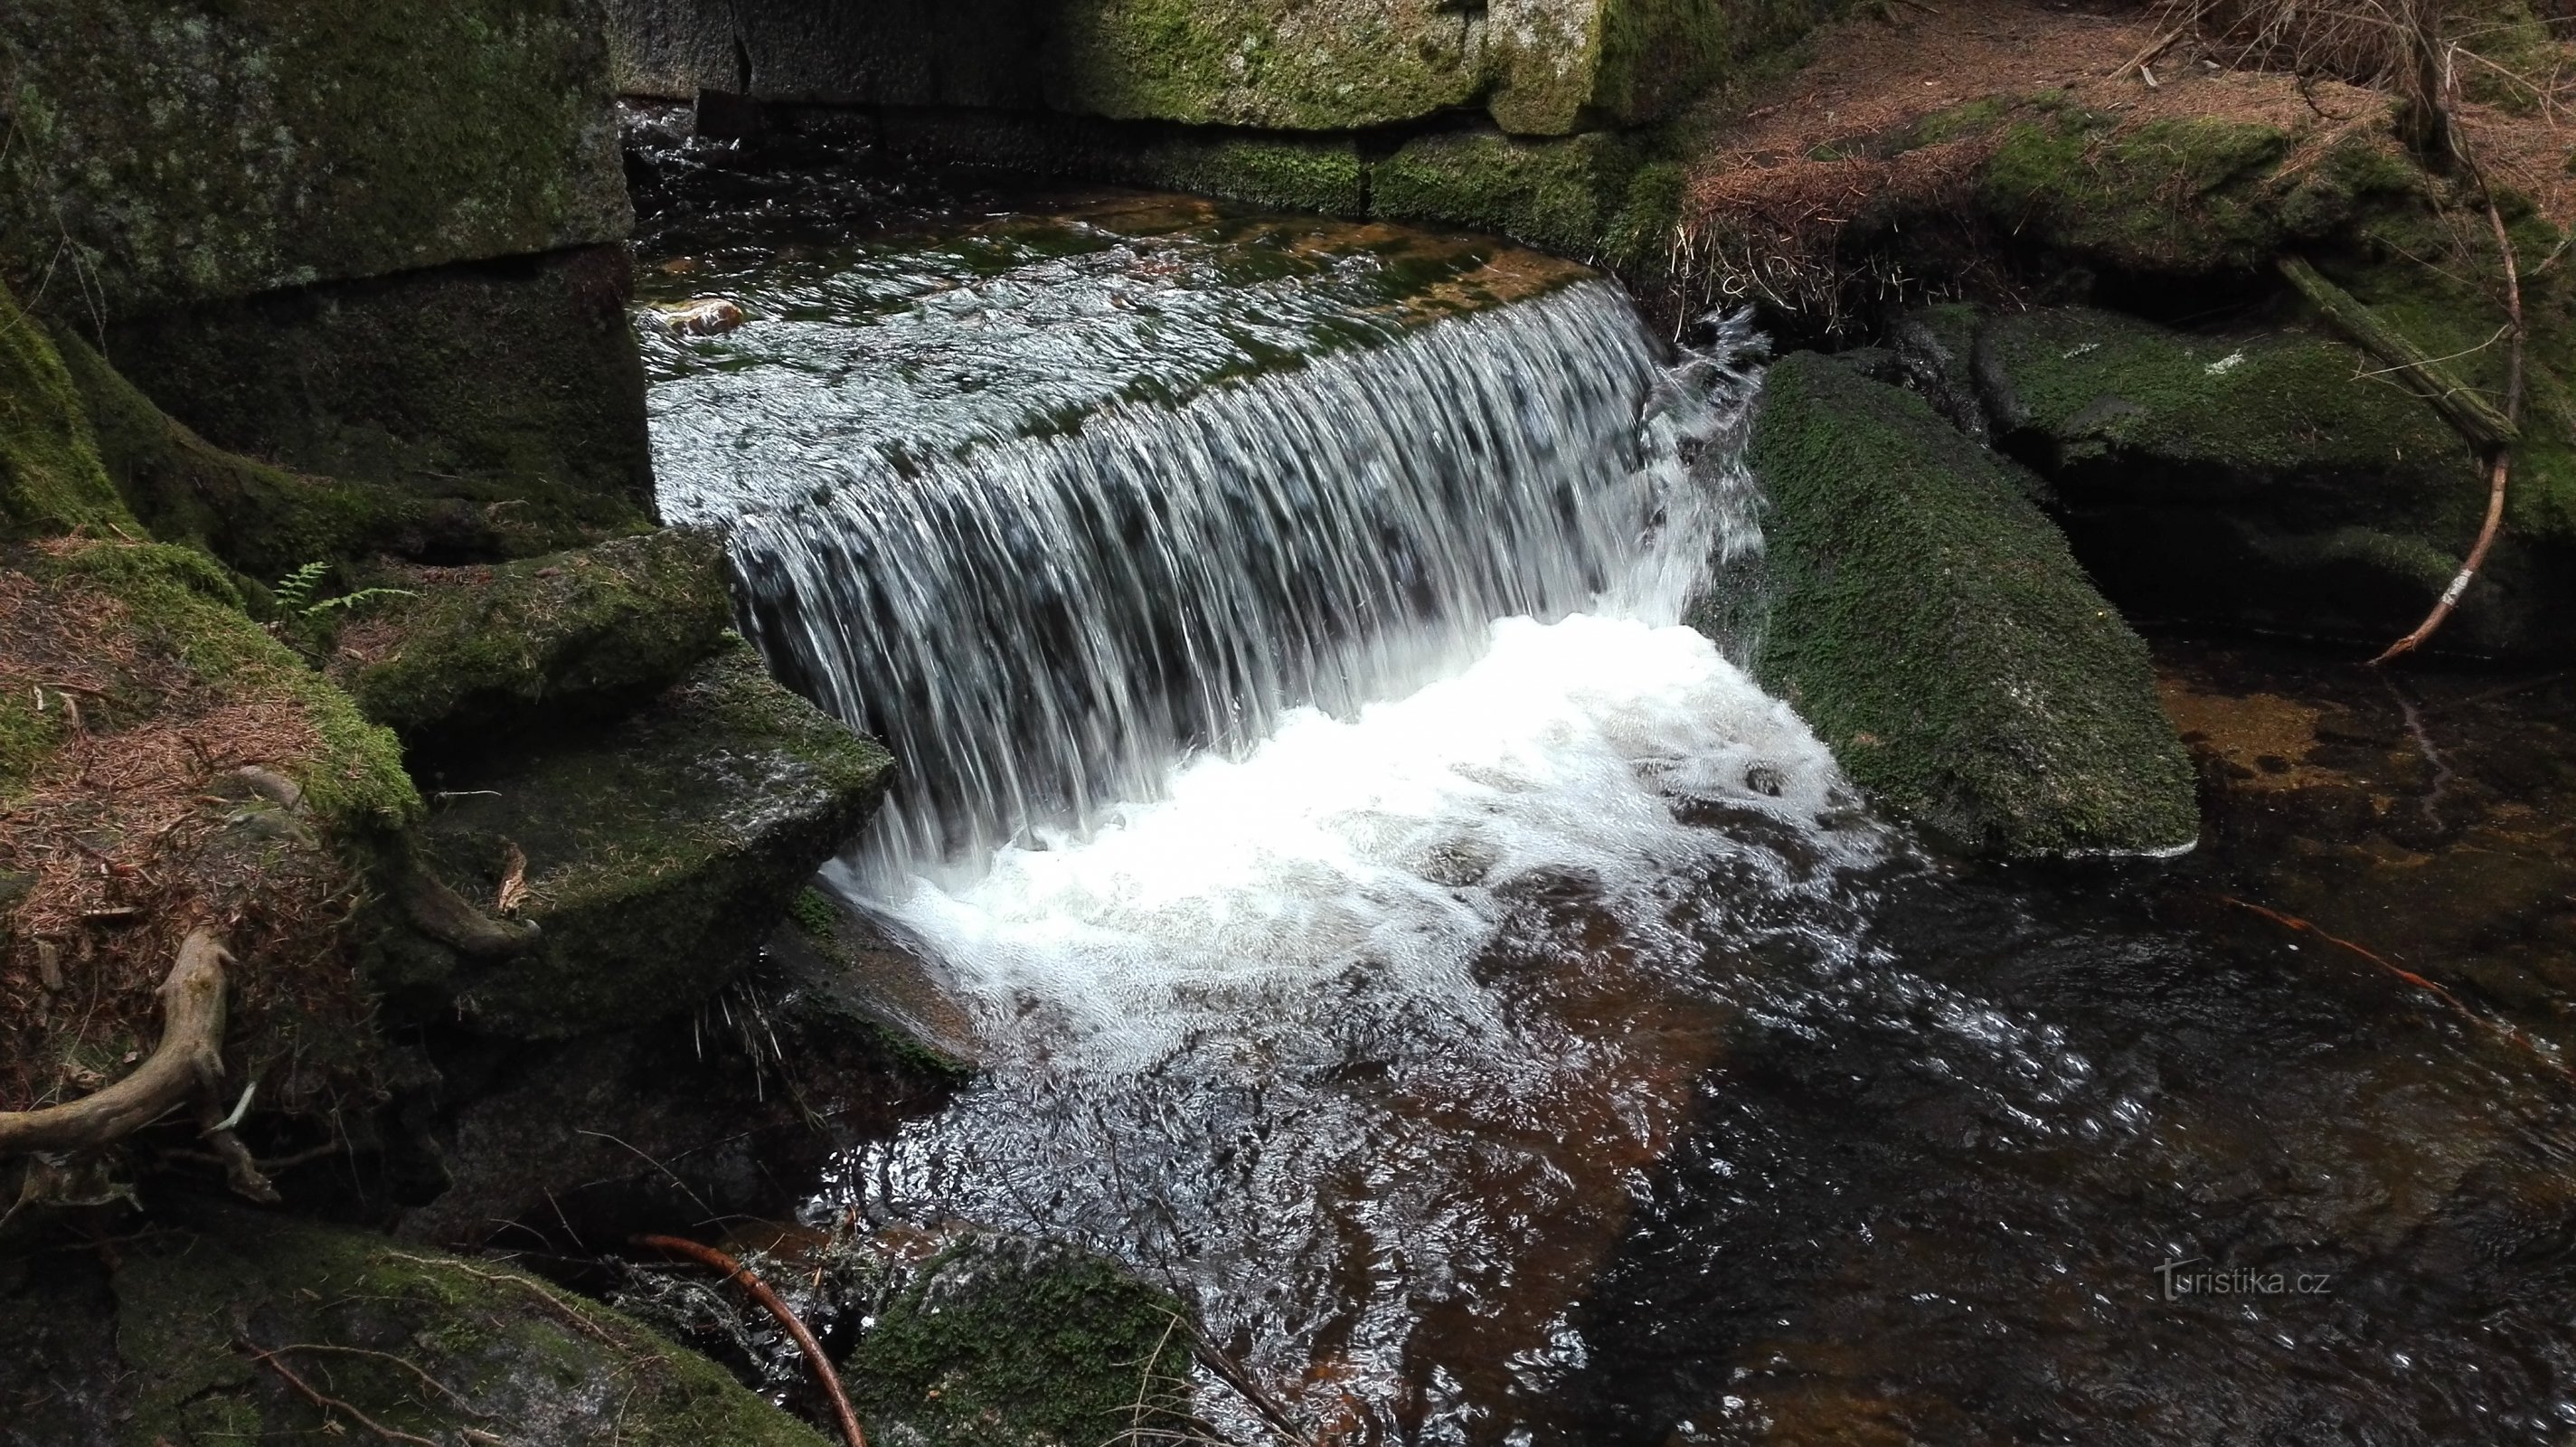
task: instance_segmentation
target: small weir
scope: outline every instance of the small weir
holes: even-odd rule
[[[652,282],[671,299],[720,290],[750,314],[739,333],[655,341],[654,426],[667,515],[730,527],[750,630],[780,676],[897,750],[905,785],[832,877],[941,978],[989,1067],[952,1105],[844,1158],[811,1202],[815,1221],[964,1219],[1096,1247],[1196,1304],[1213,1339],[1330,1441],[1465,1444],[1883,1441],[2550,1441],[2576,1419],[2568,1257],[2489,1208],[2564,1194],[2568,1136],[2541,1072],[2389,1001],[2386,984],[2201,906],[2221,861],[2109,864],[2063,892],[2049,875],[1982,876],[1927,858],[1864,814],[1802,722],[1680,621],[1687,601],[1760,547],[1739,449],[1759,380],[1736,333],[1675,359],[1607,282],[1491,244],[1129,200],[995,218],[900,242],[713,253]],[[2170,1297],[2158,1268],[2197,1261],[2326,1284],[2275,1300]],[[1270,1440],[1237,1398],[1205,1380],[1194,1408],[1240,1442]]]

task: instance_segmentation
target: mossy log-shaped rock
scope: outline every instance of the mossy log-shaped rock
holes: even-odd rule
[[[189,1447],[253,1440],[519,1441],[635,1447],[819,1447],[826,1439],[737,1384],[717,1366],[624,1316],[507,1266],[394,1243],[366,1233],[229,1210],[184,1211],[126,1254],[113,1276],[118,1361],[94,1365],[107,1393],[130,1396],[124,1442]]]
[[[395,570],[377,581],[411,593],[373,606],[338,632],[326,669],[372,720],[392,727],[416,748],[445,754],[491,743],[501,730],[519,732],[607,714],[659,690],[721,645],[731,617],[723,542],[710,530],[670,529],[501,566]]]
[[[750,646],[735,639],[638,712],[603,729],[546,734],[450,779],[415,843],[427,866],[480,909],[540,925],[531,953],[512,959],[477,958],[397,929],[378,949],[373,976],[396,1000],[510,1039],[557,1038],[654,1020],[691,1009],[744,967],[810,872],[848,839],[884,795],[894,765],[888,754],[771,681]],[[502,898],[515,873],[525,899]]]
[[[1882,805],[1964,848],[2000,856],[2171,851],[2194,843],[2199,827],[2189,762],[2157,700],[2146,648],[2087,581],[2060,537],[1999,460],[1935,415],[1921,399],[1813,353],[1795,353],[1771,369],[1747,455],[1764,486],[1768,614],[1752,669],[1763,686],[1787,699],[1832,748],[1845,773]],[[1713,594],[1691,620],[1720,637],[1737,631]]]
[[[2066,307],[1986,320],[1974,343],[1974,384],[1997,444],[2046,478],[2076,552],[2107,592],[2134,616],[2242,628],[2374,648],[2413,626],[2447,585],[2481,522],[2487,490],[2483,471],[2456,430],[2379,362],[2341,338],[2294,324],[2217,336],[2185,334],[2110,313]],[[2564,654],[2576,597],[2552,538],[2508,535],[2439,642],[2446,649],[2493,655]]]
[[[1105,1259],[1059,1243],[982,1232],[969,1235],[911,1274],[861,1337],[842,1375],[872,1440],[928,1447],[1041,1447],[1117,1441],[1132,1427],[1165,1432],[1183,1426],[1163,1408],[1192,1376],[1192,1330],[1179,1303]]]
[[[51,276],[46,300],[66,317],[111,317],[308,283],[623,239],[630,223],[608,86],[607,53],[592,0],[452,0],[345,3],[287,0],[175,5],[71,0],[16,0],[0,12],[0,86],[14,143],[0,151],[0,271],[21,282]]]

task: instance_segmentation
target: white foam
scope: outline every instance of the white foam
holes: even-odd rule
[[[1177,771],[1164,798],[1124,806],[1090,836],[1001,851],[980,881],[944,888],[924,880],[886,909],[932,947],[998,1031],[1041,1029],[1057,1062],[1132,1069],[1169,1054],[1180,1035],[1228,1025],[1356,966],[1391,972],[1401,993],[1472,997],[1465,967],[1501,917],[1500,892],[1534,875],[1573,873],[1609,899],[1653,891],[1680,862],[1730,841],[1675,819],[1673,795],[1718,798],[1812,828],[1837,797],[1831,756],[1786,706],[1765,695],[1690,628],[1578,614],[1549,625],[1518,617],[1492,625],[1488,650],[1452,676],[1344,720],[1296,709],[1270,739],[1240,759],[1201,757]]]

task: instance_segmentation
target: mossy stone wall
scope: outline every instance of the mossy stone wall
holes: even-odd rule
[[[113,317],[285,287],[621,239],[630,223],[610,99],[607,53],[595,0],[15,0],[0,11],[0,103],[12,143],[0,149],[0,268],[36,309],[69,317]]]
[[[293,469],[395,488],[413,498],[467,501],[539,549],[645,525],[653,505],[642,364],[624,308],[631,281],[623,247],[599,246],[294,289],[164,311],[110,324],[101,347],[107,359],[158,405],[209,443]]]
[[[1550,136],[1663,119],[1750,52],[1792,38],[1836,8],[1829,0],[1500,0],[1477,6],[1446,0],[977,0],[941,6],[928,0],[608,0],[618,88],[629,94],[684,98],[705,90],[785,102],[990,107],[1261,130],[1346,133],[1480,109],[1508,134]]]

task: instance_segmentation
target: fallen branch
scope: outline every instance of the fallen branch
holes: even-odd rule
[[[2518,426],[2385,321],[2376,312],[2332,282],[2301,257],[2285,256],[2278,262],[2279,270],[2331,324],[2409,383],[2408,387],[2442,414],[2483,456],[2518,440]]]
[[[787,1304],[736,1259],[716,1249],[683,1238],[661,1235],[645,1235],[632,1238],[636,1246],[678,1255],[724,1273],[776,1319],[802,1352],[811,1372],[831,1402],[842,1433],[849,1447],[866,1447],[866,1440],[836,1373],[821,1346]]]
[[[2562,1076],[2576,1081],[2576,1071],[2515,1027],[2475,1011],[2439,983],[2396,964],[2359,943],[2329,933],[2310,921],[2232,896],[2218,896],[2221,902],[2257,915],[2294,931],[2309,934],[2370,962],[2402,982],[2436,998],[2465,1021],[2524,1050]]]
[[[2416,649],[2438,629],[2456,607],[2483,564],[2502,524],[2511,456],[2510,438],[2494,445],[2489,458],[2489,496],[2484,521],[2470,553],[2423,622],[2370,661],[2381,666]],[[2511,337],[2505,415],[2508,427],[2518,414],[2524,385],[2525,332],[2517,258],[2490,184],[2478,164],[2461,127],[2453,123],[2445,128],[2450,148],[2477,183],[2498,248],[2506,289],[2506,301]],[[2445,96],[2456,95],[2456,74],[2445,64]]]
[[[113,1143],[201,1094],[210,1097],[221,1076],[220,1047],[225,1025],[225,965],[233,958],[208,930],[199,927],[186,934],[174,965],[158,991],[164,1014],[163,1035],[151,1056],[130,1075],[80,1100],[32,1111],[0,1113],[0,1155],[89,1149]]]

